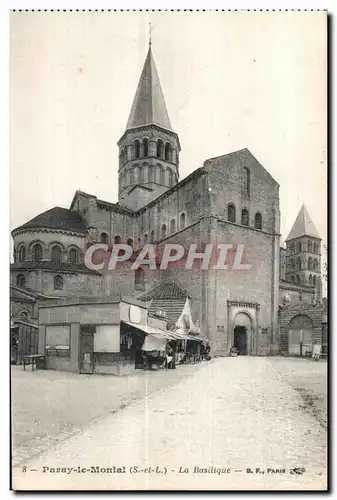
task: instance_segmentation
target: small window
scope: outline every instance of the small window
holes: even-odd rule
[[[157,155],[155,155],[159,158],[162,158],[163,156],[163,144],[162,140],[159,139],[157,142]]]
[[[317,254],[319,253],[319,245],[316,243],[314,243],[314,253]]]
[[[148,235],[149,234],[145,233],[144,238],[144,243],[146,244],[148,241]]]
[[[311,257],[309,257],[308,260],[308,269],[311,270],[312,270],[313,266],[313,262]]]
[[[165,148],[165,159],[166,161],[170,161],[171,163],[172,159],[172,149],[170,144],[168,143],[166,143]]]
[[[319,268],[318,270],[318,263],[317,259],[314,259],[313,264],[313,270],[317,272],[318,272]]]
[[[159,177],[160,183],[161,185],[165,185],[165,173],[163,167],[159,165],[158,167],[159,169]]]
[[[127,182],[130,186],[132,184],[133,170],[131,169],[130,168],[127,172]]]
[[[60,276],[55,276],[54,279],[54,290],[62,290],[63,288],[63,278]]]
[[[26,251],[25,246],[21,246],[19,249],[19,262],[25,261],[26,257]]]
[[[137,139],[134,143],[134,158],[136,158],[136,159],[140,157],[140,143]]]
[[[310,240],[308,240],[308,252],[312,252],[312,241]]]
[[[107,233],[103,232],[102,234],[101,232],[100,241],[102,244],[106,244],[106,245],[108,244],[108,240],[109,238]]]
[[[316,284],[316,276],[313,276],[313,281],[312,282],[313,286],[316,286],[317,282]]]
[[[244,166],[243,171],[243,193],[248,196],[249,196],[250,192],[250,172],[248,168]]]
[[[249,213],[247,209],[243,209],[242,212],[241,221],[242,225],[247,226],[249,226]]]
[[[310,275],[309,278],[309,285],[312,285],[313,279],[312,280],[312,275]]]
[[[176,226],[175,219],[172,219],[170,223],[170,234],[172,234],[176,232]]]
[[[295,278],[293,274],[291,277],[291,278],[293,282],[295,282]]]
[[[156,180],[156,167],[154,166],[150,166],[149,173],[149,182],[154,182],[155,184]]]
[[[37,243],[37,244],[34,245],[33,250],[33,260],[36,262],[38,262],[42,260],[43,251],[42,246],[42,245]]]
[[[262,230],[262,217],[261,213],[257,212],[255,216],[255,228],[261,230]]]
[[[16,279],[16,283],[18,287],[25,287],[25,276],[22,274],[18,274],[20,275],[17,275]]]
[[[299,285],[300,283],[300,276],[298,275],[296,275],[296,281]]]
[[[300,258],[297,258],[296,263],[296,268],[297,270],[301,270],[301,262]]]
[[[127,241],[127,245],[133,248],[133,239],[132,238],[128,238]]]
[[[227,218],[228,216],[228,221],[234,223],[236,222],[236,209],[234,204],[229,204],[228,207],[228,211]]]
[[[145,286],[145,274],[143,269],[142,268],[138,268],[135,272],[135,289],[138,290],[144,290]]]
[[[165,224],[163,224],[161,230],[161,237],[164,238],[166,237],[166,229],[167,229]]]
[[[23,310],[25,311],[21,311],[19,314],[19,318],[25,321],[27,321],[29,319],[29,315],[27,311]]]
[[[168,186],[171,187],[173,186],[173,173],[171,169],[169,167],[167,170],[167,176]]]
[[[62,250],[60,246],[56,245],[52,247],[51,252],[51,259],[55,264],[59,264],[62,263]]]
[[[155,233],[153,229],[151,232],[151,238],[150,236],[151,240],[150,238],[151,243],[154,243],[155,239]]]
[[[296,252],[295,249],[295,245],[294,244],[292,245],[290,251],[291,249],[291,253],[293,256]]]
[[[143,140],[143,156],[146,157],[148,156],[148,139],[146,138],[144,139]]]
[[[118,234],[116,237],[115,235],[114,242],[116,244],[121,244],[121,238]]]
[[[186,221],[186,217],[185,213],[182,213],[180,216],[180,229],[184,229],[185,227]]]
[[[144,183],[144,170],[142,166],[139,166],[137,169],[138,178],[137,182],[140,184]]]
[[[301,253],[302,249],[302,247],[301,242],[298,242],[297,245],[297,253]]]
[[[77,264],[79,261],[79,253],[77,249],[73,248],[69,250],[69,262],[73,264]]]

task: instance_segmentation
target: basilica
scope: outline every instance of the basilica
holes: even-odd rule
[[[109,298],[126,297],[147,308],[150,315],[162,314],[166,321],[166,328],[173,328],[188,304],[189,324],[193,326],[195,334],[209,339],[213,356],[227,356],[232,345],[239,345],[241,352],[248,355],[295,354],[310,353],[315,344],[322,345],[321,264],[321,239],[307,210],[303,205],[284,244],[280,238],[279,185],[247,148],[205,160],[202,166],[184,178],[180,179],[179,160],[181,146],[178,134],[171,125],[152,50],[150,45],[132,105],[124,134],[119,138],[118,201],[114,202],[100,199],[93,193],[76,191],[68,207],[53,207],[13,230],[14,260],[10,267],[11,279],[11,319],[34,325],[39,325],[39,310],[53,304],[77,303],[78,308],[94,300],[109,302]],[[111,247],[119,243],[130,244],[136,254],[145,244],[151,242],[161,249],[166,243],[195,244],[201,249],[209,242],[216,246],[221,243],[245,246],[244,260],[250,264],[250,270],[238,270],[175,266],[153,269],[145,265],[134,271],[124,265],[112,272],[89,269],[84,262],[85,251],[93,244],[103,243]]]

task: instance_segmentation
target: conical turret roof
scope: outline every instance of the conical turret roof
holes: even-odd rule
[[[150,45],[144,65],[127,123],[126,130],[152,124],[159,126],[165,129],[172,130],[163,94],[151,47]]]
[[[303,236],[310,236],[319,239],[321,239],[315,226],[304,204],[303,204],[299,213],[288,236],[287,241]]]

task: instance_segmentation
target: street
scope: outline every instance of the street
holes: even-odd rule
[[[296,384],[298,380],[291,373],[303,369],[317,379],[317,370],[321,380],[326,380],[326,363],[279,358],[241,357],[236,358],[218,358],[202,364],[175,383],[135,400],[125,407],[95,421],[63,441],[13,469],[13,489],[44,489],[177,490],[181,489],[228,490],[281,489],[285,490],[326,489],[327,436],[321,407],[319,412],[312,411],[312,404],[308,404]],[[319,389],[326,393],[324,382]],[[175,373],[185,368],[179,366]],[[163,375],[158,372],[151,375]]]

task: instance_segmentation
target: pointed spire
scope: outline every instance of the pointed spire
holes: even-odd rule
[[[152,124],[159,126],[165,129],[172,130],[158,74],[152,52],[151,45],[151,35],[149,41],[149,48],[137,89],[128,120],[126,130]]]
[[[298,215],[288,236],[287,241],[303,236],[310,236],[316,238],[321,239],[315,226],[304,204],[303,204]]]

